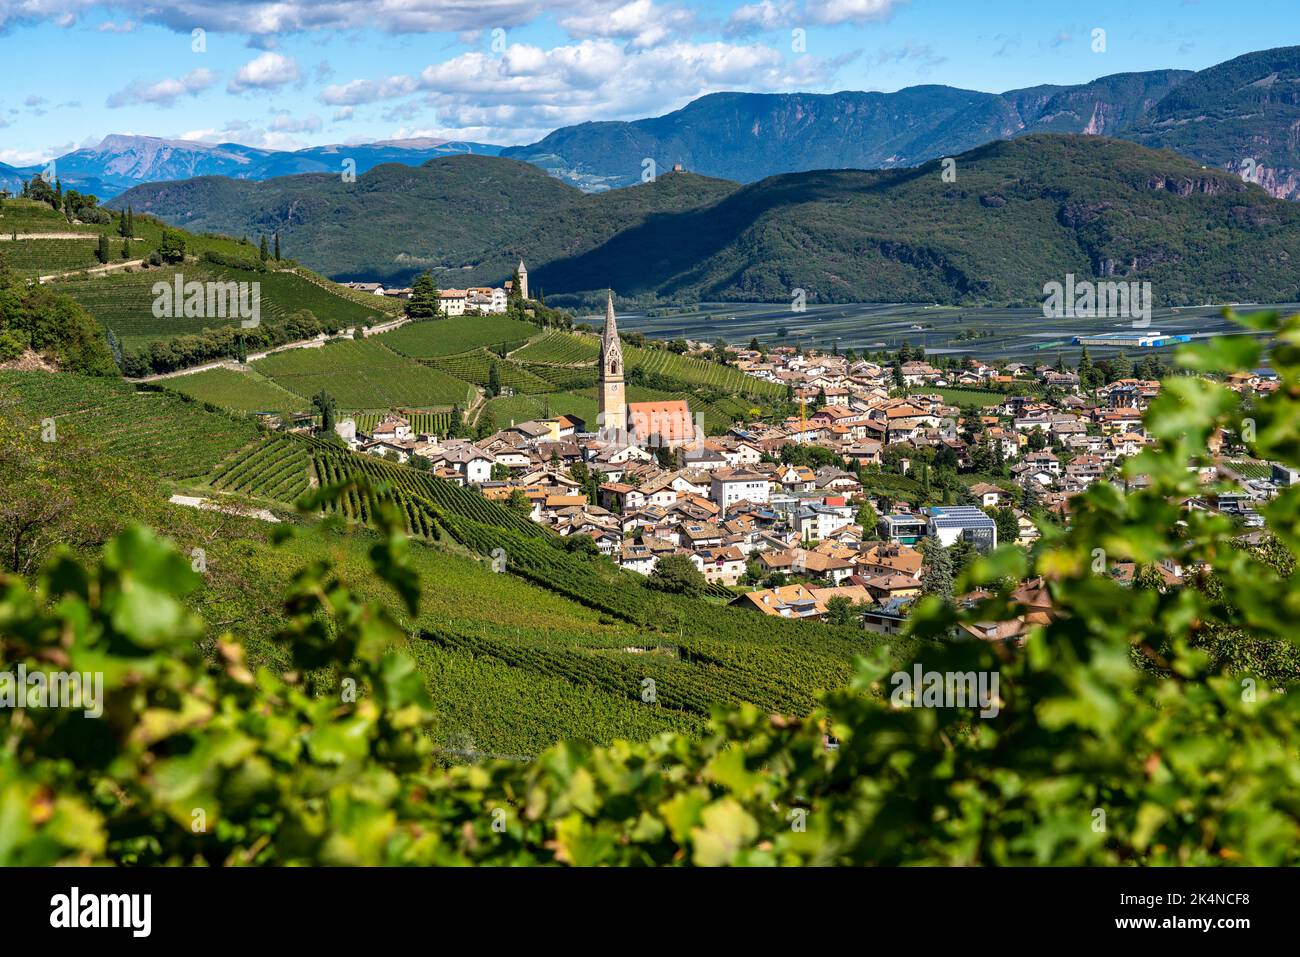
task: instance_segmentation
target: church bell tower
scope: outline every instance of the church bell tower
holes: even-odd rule
[[[600,378],[600,426],[602,431],[627,432],[627,411],[624,378],[624,360],[615,320],[613,299],[611,290],[607,297],[606,318],[600,350],[601,373]]]

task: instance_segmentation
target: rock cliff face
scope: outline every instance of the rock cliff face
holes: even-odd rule
[[[1251,53],[1197,73],[1157,102],[1147,118],[1119,135],[1148,146],[1170,148],[1209,165],[1237,172],[1279,198],[1300,199],[1300,46]]]
[[[1278,198],[1300,199],[1300,46],[1249,54],[1197,73],[1169,70],[1111,75],[1080,86],[1043,86],[992,94],[940,86],[911,87],[894,93],[768,94],[723,93],[706,96],[662,117],[623,123],[590,123],[558,130],[533,145],[504,149],[503,155],[531,162],[583,189],[594,190],[639,183],[650,159],[660,171],[677,163],[702,174],[748,183],[783,172],[838,168],[889,169],[954,155],[987,142],[1041,132],[1078,133],[1130,139],[1153,148],[1170,148],[1202,164],[1245,174]]]
[[[705,96],[666,116],[623,123],[590,123],[559,129],[534,145],[504,148],[501,155],[530,162],[583,189],[595,190],[639,183],[651,159],[655,170],[666,170],[678,163],[697,173],[748,183],[783,172],[841,168],[884,169],[909,166],[965,151],[988,142],[1036,132],[1113,134],[1147,112],[1162,96],[1192,74],[1182,70],[1109,76],[1078,87],[1044,86],[997,95],[942,86],[911,87],[894,93],[778,94],[721,93]]]

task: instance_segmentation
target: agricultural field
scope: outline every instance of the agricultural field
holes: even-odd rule
[[[598,404],[594,394],[578,394],[565,392],[536,395],[519,395],[495,398],[484,403],[480,417],[484,414],[490,414],[498,428],[505,428],[511,424],[565,414],[570,414],[582,419],[590,430],[595,430]]]
[[[159,384],[168,390],[232,411],[289,413],[305,411],[310,406],[308,401],[278,386],[269,380],[252,371],[243,372],[225,368],[217,368],[191,374],[160,380]]]
[[[494,351],[504,343],[508,349],[519,347],[539,333],[539,326],[498,315],[468,316],[409,323],[391,332],[382,334],[381,341],[396,352],[418,359],[450,356],[489,348]]]
[[[959,406],[972,405],[989,407],[1003,404],[1006,397],[1000,394],[957,388],[931,388],[927,386],[913,391],[933,392],[942,395],[946,403]]]
[[[380,411],[398,407],[423,408],[447,406],[469,402],[472,392],[470,385],[439,370],[422,365],[383,346],[377,340],[347,340],[330,343],[320,348],[296,349],[273,354],[252,363],[255,370],[287,390],[308,399],[323,389],[334,397],[340,410],[363,411]]]
[[[415,536],[435,540],[441,537],[440,526],[445,516],[456,515],[512,530],[523,537],[546,537],[549,533],[531,520],[484,498],[478,491],[460,487],[419,470],[303,436],[275,435],[225,461],[213,474],[210,483],[214,490],[289,504],[310,486],[337,484],[355,476],[367,478],[376,488],[370,496],[351,489],[343,501],[330,505],[329,512],[363,525],[371,521],[379,499],[394,504],[405,517],[408,531]]]
[[[209,566],[221,572],[207,576],[199,601],[225,617],[242,621],[252,666],[287,667],[283,647],[274,641],[274,632],[286,622],[278,597],[288,592],[293,571],[311,560],[332,560],[345,581],[365,598],[386,604],[413,636],[401,648],[411,656],[428,688],[437,717],[430,732],[439,743],[464,758],[480,753],[530,757],[559,740],[643,740],[670,729],[701,734],[705,722],[692,713],[647,704],[619,689],[616,693],[573,676],[514,666],[494,656],[441,645],[430,635],[477,636],[500,643],[582,650],[631,647],[643,642],[643,632],[514,575],[493,573],[490,563],[435,544],[414,543],[409,558],[422,583],[419,613],[411,618],[388,588],[376,580],[366,560],[372,537],[358,527],[343,535],[306,528],[281,548],[268,545],[269,531],[250,520],[224,519],[239,528],[237,535],[208,542]],[[178,524],[203,519],[191,510],[178,509]]]
[[[553,330],[549,330],[539,338],[511,354],[510,358],[520,362],[553,365],[575,365],[595,362],[599,356],[599,341],[596,337]]]
[[[594,365],[581,367],[552,366],[541,364],[521,364],[521,366],[549,383],[553,389],[567,391],[588,388],[597,385],[599,378],[599,371]]]
[[[495,365],[501,386],[515,393],[528,394],[551,392],[556,386],[522,366],[499,357],[485,349],[443,358],[421,360],[426,364],[455,377],[482,387],[488,387],[492,367]]]
[[[731,367],[658,349],[643,349],[624,345],[624,353],[628,370],[639,370],[647,374],[669,378],[687,387],[712,389],[727,393],[774,397],[785,395],[785,390],[782,385],[758,379]]]
[[[700,388],[735,394],[775,397],[785,394],[782,386],[751,377],[734,368],[658,349],[644,349],[624,344],[623,349],[628,372],[640,371],[646,374],[673,380],[685,388]],[[596,335],[548,331],[543,336],[511,354],[510,359],[532,366],[543,377],[550,378],[542,367],[590,365],[599,357],[599,339]],[[572,383],[590,381],[575,376]]]
[[[21,239],[17,241],[0,241],[0,254],[13,272],[22,277],[32,278],[72,270],[86,269],[100,264],[96,254],[98,245],[93,237],[87,240],[69,239]],[[116,244],[110,244],[113,259],[117,260],[121,242],[119,238]]]
[[[57,430],[69,429],[102,448],[106,456],[124,460],[155,475],[174,480],[189,480],[208,475],[219,462],[257,437],[260,431],[252,421],[206,411],[201,405],[167,392],[139,391],[123,381],[50,373],[0,371],[0,395],[11,397],[35,419],[53,418]]]
[[[1272,466],[1267,462],[1248,460],[1228,462],[1229,467],[1238,474],[1247,479],[1270,479],[1272,474]]]
[[[445,437],[451,421],[450,411],[440,412],[415,411],[398,408],[395,412],[407,420],[415,434],[431,434]],[[358,431],[370,433],[386,413],[368,412],[351,414]]]
[[[895,351],[906,342],[937,355],[968,355],[985,360],[1054,361],[1058,351],[1073,365],[1081,348],[1070,344],[1074,336],[1133,330],[1130,321],[1112,318],[1044,320],[1041,308],[988,308],[911,304],[808,304],[805,311],[795,313],[787,303],[701,303],[699,311],[651,316],[636,311],[617,315],[620,330],[640,332],[655,339],[687,338],[707,342],[720,338],[732,344],[745,346],[754,338],[769,346],[784,345],[830,350]],[[1242,334],[1242,328],[1223,318],[1221,304],[1191,307],[1153,309],[1150,324],[1144,331],[1191,335],[1197,338],[1225,334]],[[1088,346],[1094,359],[1117,353],[1119,349]],[[603,314],[575,315],[577,321],[603,323]],[[957,337],[971,329],[983,334],[978,338],[962,340]],[[1130,357],[1146,350],[1128,349]]]
[[[95,225],[77,225],[69,224],[63,214],[53,209],[46,203],[16,198],[0,201],[0,233],[7,237],[16,232],[20,234],[35,232],[71,232],[84,233],[89,236],[97,236],[104,227]],[[8,247],[0,246],[2,250]]]
[[[172,282],[176,274],[181,273],[187,281],[260,283],[261,322],[274,323],[302,310],[310,311],[323,322],[347,326],[379,321],[384,317],[377,311],[370,311],[294,273],[245,271],[206,263],[187,263],[183,265],[88,277],[74,277],[55,283],[54,288],[75,297],[104,327],[113,329],[128,352],[140,350],[151,342],[237,323],[219,318],[156,318],[153,314],[154,284],[161,281]]]

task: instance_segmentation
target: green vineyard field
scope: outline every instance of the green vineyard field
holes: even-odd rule
[[[431,358],[451,356],[486,348],[495,350],[504,343],[509,350],[523,344],[540,332],[539,327],[529,323],[496,315],[468,316],[409,323],[393,331],[382,334],[381,341],[395,351],[413,358]]]
[[[518,362],[558,365],[570,365],[595,362],[599,355],[598,341],[595,337],[551,330],[522,348],[512,353],[510,357]]]
[[[502,360],[494,354],[484,350],[444,358],[425,360],[427,364],[459,379],[484,387],[488,387],[491,367],[496,365],[501,386],[521,394],[534,394],[554,391],[555,385],[508,360]]]
[[[347,340],[326,345],[322,348],[298,349],[273,354],[253,363],[254,369],[287,390],[308,399],[323,389],[334,397],[340,409],[378,411],[398,407],[432,407],[466,403],[471,395],[471,386],[465,382],[391,351],[376,340]]]
[[[305,309],[324,322],[341,327],[381,320],[382,314],[377,310],[371,311],[290,272],[252,272],[202,263],[187,263],[180,266],[65,280],[54,284],[58,290],[72,295],[105,327],[112,328],[128,351],[137,350],[153,341],[238,324],[235,320],[178,316],[159,319],[153,315],[154,285],[159,282],[173,282],[178,273],[188,282],[243,282],[260,284],[261,322],[273,323]]]
[[[287,391],[254,372],[239,372],[225,368],[217,368],[158,381],[164,388],[231,411],[288,413],[308,411],[310,403],[305,399]]]
[[[187,480],[208,475],[219,462],[254,439],[260,433],[254,422],[204,410],[203,406],[167,392],[139,391],[125,382],[63,374],[0,372],[0,394],[12,395],[34,419],[53,419],[57,430],[72,429],[112,457],[124,459],[168,479]]]

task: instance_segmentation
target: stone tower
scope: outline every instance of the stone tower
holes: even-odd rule
[[[521,257],[517,269],[520,287],[519,292],[521,299],[528,301],[529,297],[528,274],[524,262]]]
[[[624,383],[624,361],[614,313],[612,290],[607,297],[606,318],[600,350],[601,373],[600,378],[600,421],[602,431],[627,431],[627,410]]]

